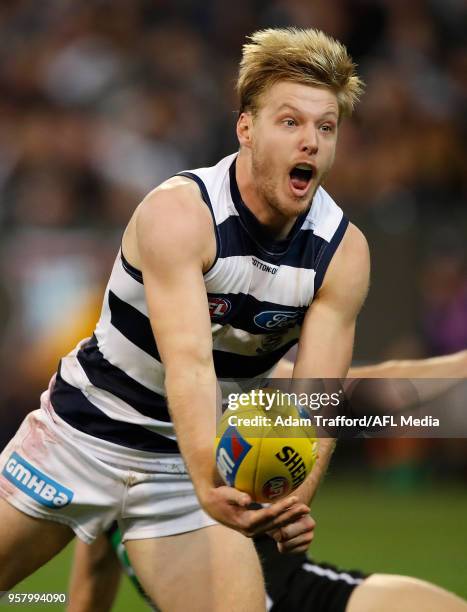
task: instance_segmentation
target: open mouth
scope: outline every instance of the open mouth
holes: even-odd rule
[[[290,183],[292,191],[298,195],[303,195],[306,191],[313,177],[314,171],[313,167],[309,164],[303,163],[304,164],[299,164],[293,167],[289,174],[290,178]]]

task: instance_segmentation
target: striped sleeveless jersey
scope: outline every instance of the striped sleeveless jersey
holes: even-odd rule
[[[222,159],[216,166],[179,173],[197,182],[213,218],[217,247],[215,262],[204,276],[212,328],[214,366],[224,392],[233,390],[230,383],[221,379],[247,378],[249,388],[255,388],[285,353],[297,342],[305,313],[322,283],[327,268],[348,226],[348,220],[322,187],[317,189],[311,208],[297,219],[286,240],[272,240],[256,218],[242,201],[235,178],[235,154]],[[102,312],[93,336],[61,360],[50,402],[58,416],[79,431],[112,444],[139,452],[145,457],[157,457],[178,452],[177,442],[168,411],[164,383],[164,370],[149,320],[141,272],[128,263],[121,250],[116,259],[104,297]]]

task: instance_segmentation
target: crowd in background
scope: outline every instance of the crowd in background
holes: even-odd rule
[[[237,148],[234,127],[238,105],[233,85],[244,37],[258,28],[277,26],[317,27],[346,43],[366,84],[366,92],[353,118],[342,125],[335,167],[326,183],[326,189],[367,234],[374,257],[373,286],[358,329],[357,358],[371,361],[389,356],[421,356],[454,351],[467,346],[466,210],[467,170],[465,107],[467,99],[467,47],[464,39],[467,8],[463,0],[238,0],[233,4],[221,0],[42,0],[2,0],[0,8],[0,366],[3,373],[0,409],[5,423],[10,410],[23,412],[37,407],[37,395],[55,368],[57,356],[71,349],[79,333],[87,334],[98,316],[98,303],[125,225],[143,194],[176,171],[211,164]]]

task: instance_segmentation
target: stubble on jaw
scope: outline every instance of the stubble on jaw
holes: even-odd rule
[[[252,165],[253,179],[258,193],[265,203],[271,208],[279,213],[286,219],[297,216],[310,209],[313,198],[319,185],[314,188],[311,194],[307,195],[305,200],[296,198],[295,201],[300,207],[300,212],[294,211],[289,207],[284,207],[276,195],[276,182],[274,178],[274,173],[271,173],[269,167],[263,161],[259,161],[257,156],[253,151],[252,160]]]
[[[255,149],[252,150],[252,169],[254,184],[259,195],[269,206],[275,210],[277,210],[283,214],[282,208],[274,193],[275,183],[273,175],[270,173],[269,169]]]

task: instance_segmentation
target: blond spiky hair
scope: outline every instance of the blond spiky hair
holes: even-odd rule
[[[336,93],[341,118],[350,115],[363,90],[364,85],[355,72],[356,67],[343,44],[318,30],[293,28],[271,29],[256,31],[248,38],[251,42],[244,44],[237,85],[237,89],[240,99],[240,112],[249,111],[254,114],[258,111],[260,96],[278,81],[286,80],[302,84],[328,87]]]

